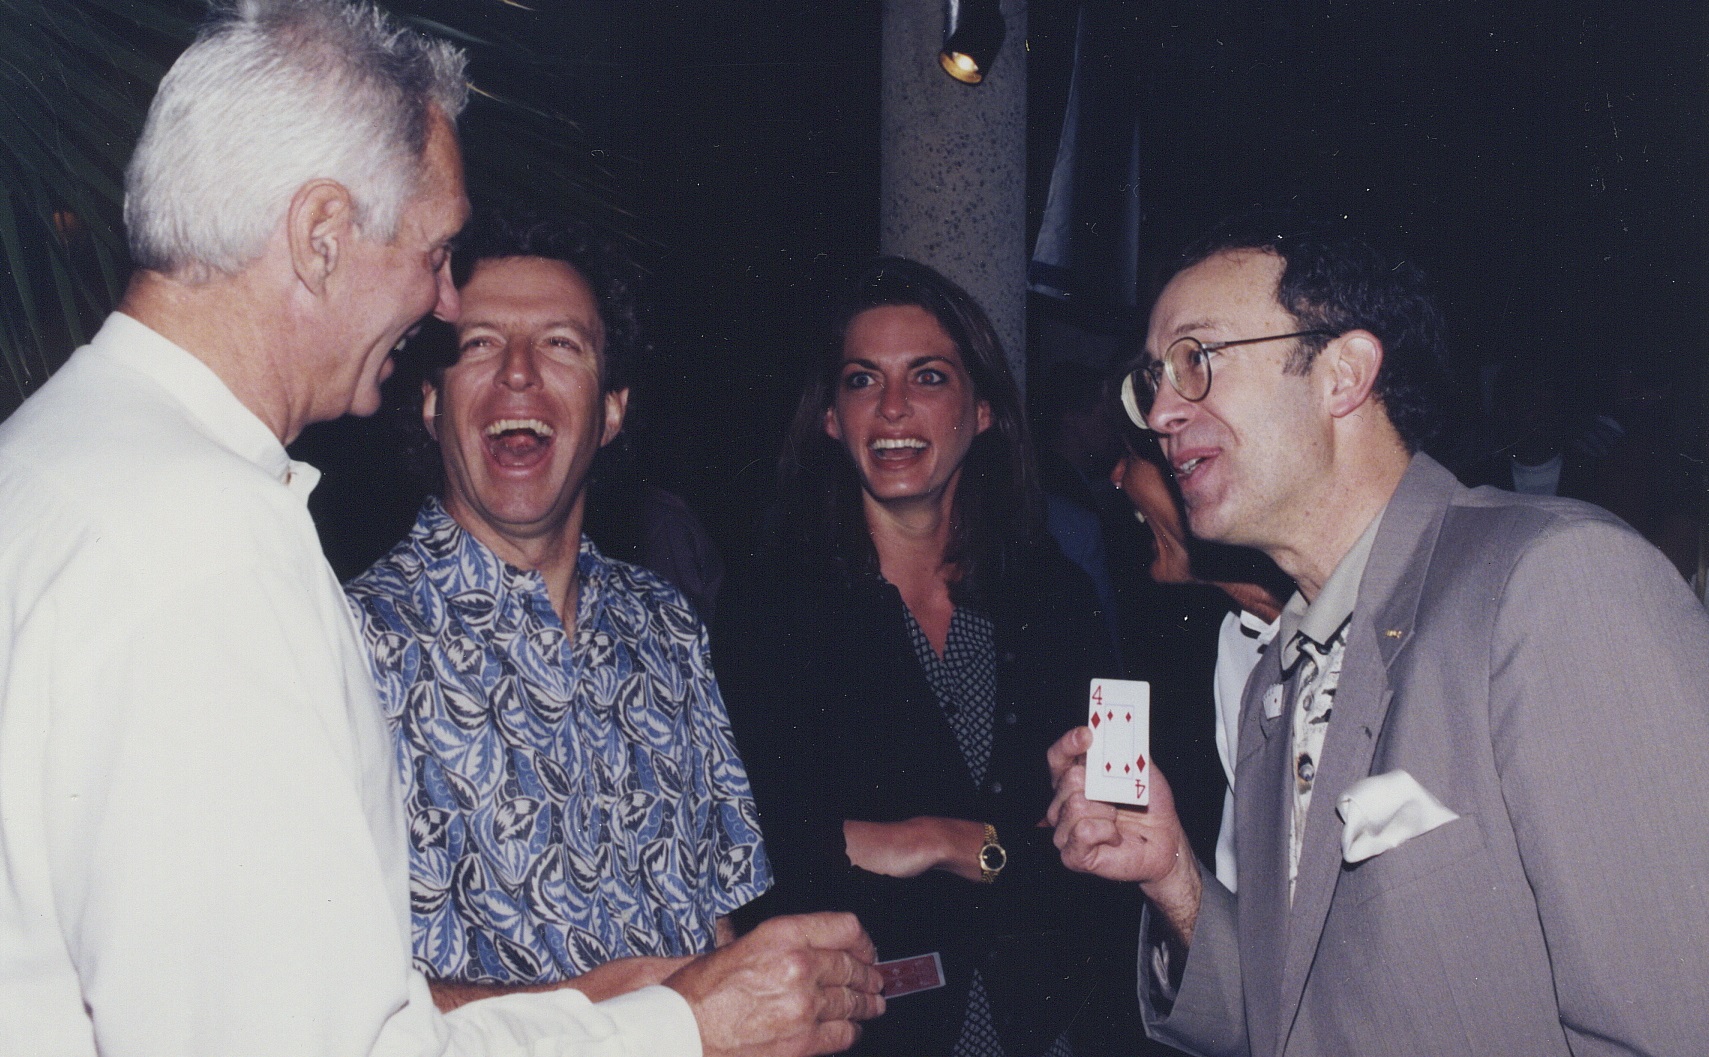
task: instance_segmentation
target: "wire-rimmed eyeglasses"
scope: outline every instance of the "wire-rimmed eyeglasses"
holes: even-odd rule
[[[1130,419],[1142,429],[1150,429],[1148,418],[1164,376],[1181,397],[1190,402],[1200,402],[1208,396],[1212,381],[1211,356],[1228,348],[1286,339],[1306,337],[1332,337],[1336,332],[1314,329],[1260,337],[1205,343],[1189,336],[1177,339],[1167,347],[1162,358],[1148,362],[1130,372],[1123,380],[1121,388],[1122,403]]]

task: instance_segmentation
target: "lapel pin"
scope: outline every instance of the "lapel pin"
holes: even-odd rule
[[[1402,633],[1399,629],[1389,629],[1384,632],[1385,636],[1392,639],[1396,639],[1400,638]]]

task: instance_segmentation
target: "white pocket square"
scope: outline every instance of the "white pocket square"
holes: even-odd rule
[[[1344,824],[1341,841],[1344,861],[1357,863],[1392,849],[1417,836],[1461,817],[1447,808],[1406,771],[1398,770],[1367,777],[1350,786],[1338,799],[1337,812]]]

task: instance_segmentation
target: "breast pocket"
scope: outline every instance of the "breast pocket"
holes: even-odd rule
[[[1492,853],[1477,817],[1467,814],[1359,864],[1344,865],[1320,944],[1307,999],[1321,1052],[1357,1053],[1364,1057],[1412,1057],[1424,1051],[1435,1057],[1474,1057],[1487,1052],[1487,1040],[1501,1033],[1530,1039],[1529,1029],[1508,1026],[1507,989],[1525,975],[1523,954],[1530,949],[1511,886],[1502,882],[1503,868]],[[1433,1040],[1427,1052],[1417,1048],[1424,1039]],[[1520,1048],[1509,1052],[1550,1052]]]
[[[1344,865],[1337,902],[1353,909],[1388,894],[1400,894],[1419,885],[1452,885],[1467,880],[1460,876],[1468,860],[1480,860],[1487,846],[1475,815],[1464,815],[1360,863]]]

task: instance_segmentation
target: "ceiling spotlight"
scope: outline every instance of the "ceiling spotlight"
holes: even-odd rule
[[[979,84],[988,73],[1002,45],[1006,32],[1006,26],[997,0],[947,0],[944,43],[939,57],[944,70],[953,78],[966,84]]]

